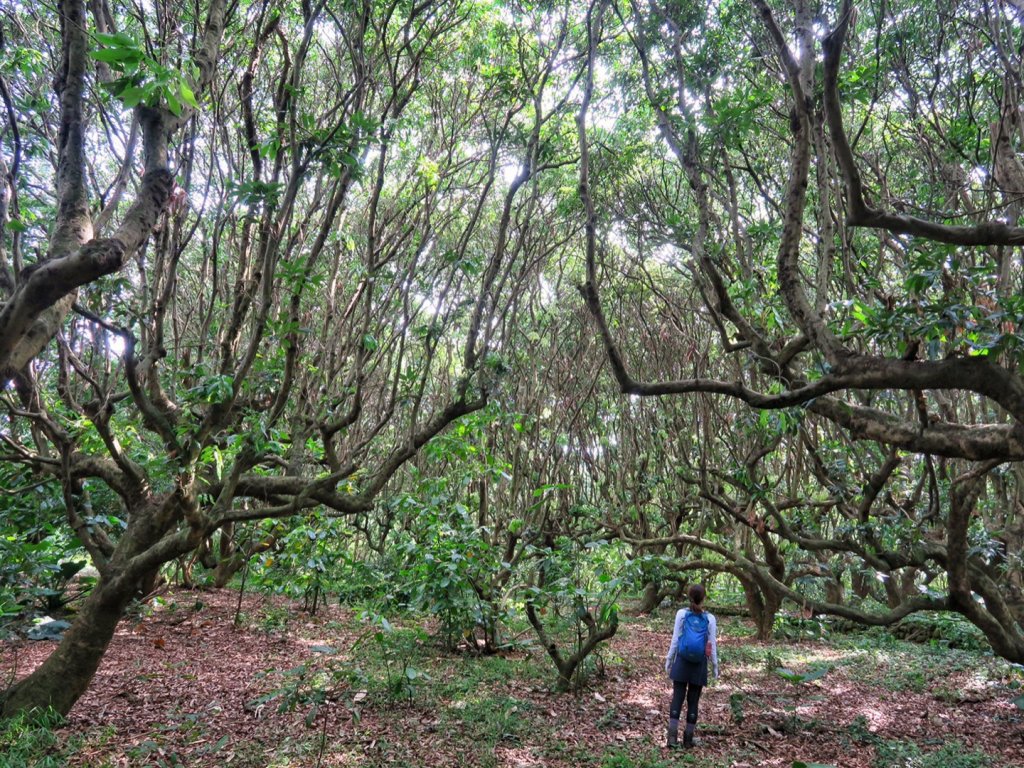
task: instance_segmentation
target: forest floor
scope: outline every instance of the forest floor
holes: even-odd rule
[[[553,666],[536,645],[501,657],[445,652],[422,627],[368,623],[347,609],[329,604],[312,617],[280,598],[245,595],[238,629],[233,623],[238,593],[177,591],[165,595],[156,607],[122,623],[94,681],[46,750],[46,766],[231,766],[237,768],[340,766],[390,766],[664,768],[671,766],[791,766],[803,763],[847,768],[1024,766],[1024,712],[1011,701],[1021,694],[1022,670],[986,655],[907,644],[877,635],[834,636],[827,641],[756,643],[740,620],[723,619],[720,633],[721,679],[703,691],[697,749],[668,751],[663,745],[670,686],[662,670],[672,616],[627,619],[602,654],[595,676],[575,695],[551,692]],[[0,680],[27,673],[53,649],[51,642],[0,644]],[[776,671],[781,666],[795,672],[789,681]]]

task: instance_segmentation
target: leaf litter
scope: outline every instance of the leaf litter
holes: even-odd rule
[[[215,766],[430,766],[516,768],[614,764],[672,765],[683,759],[663,747],[671,685],[663,673],[663,654],[669,638],[668,626],[644,620],[626,622],[604,650],[599,673],[578,694],[554,694],[548,687],[553,674],[542,651],[529,648],[505,655],[516,674],[478,678],[470,689],[453,691],[451,683],[486,658],[448,653],[425,641],[426,673],[401,695],[351,681],[328,684],[319,700],[305,699],[288,712],[269,694],[291,673],[315,675],[329,664],[358,667],[358,643],[364,643],[367,629],[353,612],[333,604],[310,617],[282,598],[247,594],[241,607],[248,617],[271,616],[275,621],[249,621],[237,629],[233,624],[237,592],[169,592],[161,607],[140,619],[122,621],[90,688],[73,709],[59,733],[78,744],[67,765],[84,768],[162,765]],[[1010,685],[980,683],[970,670],[954,669],[939,676],[940,684],[892,690],[879,679],[880,671],[821,641],[779,646],[725,635],[720,641],[723,677],[703,691],[695,765],[790,767],[795,761],[853,768],[876,768],[880,743],[913,741],[926,753],[951,740],[959,741],[965,751],[982,750],[996,768],[1024,766],[1024,711],[1013,704]],[[0,673],[5,681],[25,674],[42,662],[55,645],[21,640],[0,644]],[[815,659],[804,671],[791,662],[785,676],[757,661],[781,653]]]

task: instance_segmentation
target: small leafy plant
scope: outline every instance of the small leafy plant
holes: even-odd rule
[[[368,615],[371,625],[370,631],[362,635],[353,645],[353,650],[365,646],[365,639],[371,637],[379,659],[384,663],[387,693],[391,698],[412,701],[421,685],[431,679],[429,675],[412,665],[411,661],[417,646],[428,639],[426,632],[419,627],[409,630],[397,630],[383,615]]]
[[[830,672],[832,668],[826,665],[813,668],[805,673],[798,673],[784,667],[779,667],[774,670],[775,674],[787,681],[794,684],[801,684],[817,680],[822,678]]]
[[[742,724],[745,718],[744,708],[745,694],[739,692],[731,694],[729,698],[729,707],[732,720],[737,724]]]

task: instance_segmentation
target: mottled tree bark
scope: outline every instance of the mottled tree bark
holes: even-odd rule
[[[51,707],[62,714],[67,714],[75,703],[88,688],[110,643],[125,608],[136,594],[134,589],[126,585],[113,589],[100,585],[89,595],[57,647],[45,661],[29,675],[13,684],[0,698],[0,717],[7,717],[21,711]]]

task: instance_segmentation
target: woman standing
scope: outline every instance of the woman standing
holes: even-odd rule
[[[682,704],[685,698],[687,708],[683,747],[693,747],[693,737],[698,715],[698,704],[702,690],[708,681],[708,661],[711,660],[715,679],[720,675],[717,652],[717,622],[715,616],[702,608],[707,593],[701,584],[692,584],[687,591],[691,606],[678,611],[675,618],[672,640],[666,658],[665,671],[673,681],[673,692],[668,729],[667,745],[670,749],[678,746],[678,730]]]

